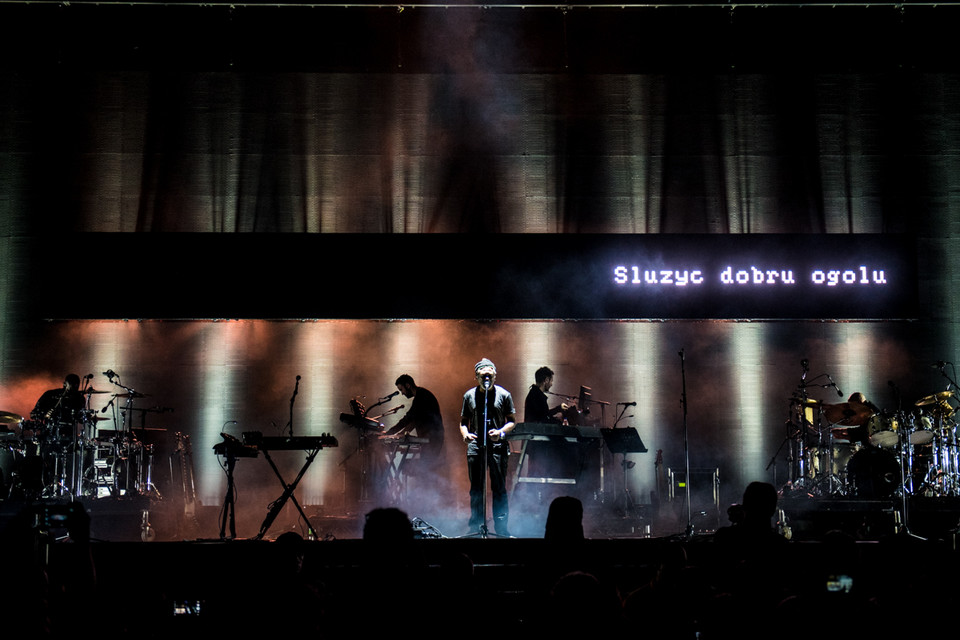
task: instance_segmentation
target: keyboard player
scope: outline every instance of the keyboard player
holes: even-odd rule
[[[400,439],[416,430],[416,436],[421,440],[419,468],[417,472],[423,475],[423,480],[432,483],[441,481],[440,475],[444,472],[443,457],[444,428],[439,403],[435,395],[426,388],[417,386],[411,375],[401,374],[395,382],[398,391],[405,397],[412,401],[409,409],[396,425],[386,431],[386,436]]]
[[[535,384],[531,386],[524,403],[524,421],[528,423],[538,423],[542,424],[551,423],[558,424],[562,422],[562,415],[570,408],[565,402],[550,409],[547,394],[553,385],[554,373],[548,366],[543,366],[535,371]]]

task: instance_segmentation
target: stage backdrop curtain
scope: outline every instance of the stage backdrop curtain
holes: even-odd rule
[[[773,74],[669,76],[629,74],[344,74],[329,73],[99,72],[87,73],[6,74],[2,110],[4,217],[7,232],[86,231],[295,232],[598,232],[821,233],[933,231],[949,219],[945,208],[955,205],[957,152],[960,147],[960,78],[944,74]]]

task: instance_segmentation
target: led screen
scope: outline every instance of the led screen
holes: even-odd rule
[[[98,255],[121,257],[105,295],[65,287],[54,296],[29,297],[31,312],[42,318],[326,318],[737,319],[891,319],[916,317],[918,304],[915,242],[901,235],[794,235],[368,234],[89,234],[44,240],[44,259],[29,271],[38,283],[54,282],[89,258],[85,248],[96,246]]]

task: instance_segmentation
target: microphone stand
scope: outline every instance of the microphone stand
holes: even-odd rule
[[[236,539],[235,505],[236,503],[236,487],[234,481],[234,471],[236,466],[237,460],[236,454],[232,447],[226,447],[226,454],[227,460],[226,465],[227,487],[225,496],[223,509],[221,515],[219,534],[221,540],[230,539]],[[229,526],[229,538],[227,536],[227,529]]]
[[[491,385],[490,381],[485,379],[483,382],[483,403],[484,405],[482,427],[478,427],[478,431],[482,432],[480,449],[481,463],[480,467],[482,491],[481,498],[481,522],[479,532],[475,534],[470,534],[464,537],[478,537],[484,539],[492,536],[497,537],[497,534],[490,534],[487,525],[487,494],[488,472],[488,410],[489,406],[488,399],[488,395]]]
[[[117,454],[122,460],[122,466],[124,478],[122,486],[118,486],[116,475],[118,470],[114,469],[114,485],[117,491],[121,491],[125,494],[129,494],[135,490],[139,490],[136,480],[131,478],[132,454],[136,437],[132,425],[134,405],[134,400],[144,396],[133,388],[125,386],[122,382],[122,378],[111,369],[104,373],[110,383],[124,390],[125,394],[114,395],[114,399],[118,397],[124,397],[126,401],[122,408],[119,408],[119,422],[115,417],[115,426],[120,426],[115,436],[116,441],[114,445]],[[130,451],[124,451],[124,446],[128,447]],[[116,405],[114,411],[118,410]]]
[[[293,495],[294,490],[308,467],[312,462],[319,450],[309,452],[306,465],[302,467],[300,473],[292,483],[288,485],[283,480],[276,465],[272,459],[268,450],[264,448],[263,452],[265,457],[284,487],[284,493],[272,504],[258,534],[255,539],[262,539],[266,532],[288,500],[292,501],[307,524],[308,530],[312,536],[313,529],[296,499]],[[289,418],[286,427],[289,439],[294,437],[293,420],[295,400],[298,394],[301,376],[296,374],[295,385],[289,404]]]
[[[681,401],[683,420],[683,431],[685,466],[685,496],[687,511],[687,525],[685,531],[687,537],[691,536],[693,532],[691,496],[690,493],[690,475],[691,471],[689,453],[689,435],[687,419],[688,412],[687,405],[685,371],[685,355],[683,347],[678,354],[680,358],[682,387],[681,397]]]
[[[287,426],[289,437],[294,438],[293,423],[293,413],[295,401],[298,394],[300,379],[301,381],[301,376],[297,374],[296,379],[295,388],[290,400],[289,419]]]
[[[489,409],[488,396],[490,384],[488,380],[484,380],[483,386],[484,392],[484,404],[481,453],[481,481],[483,489],[481,502],[482,508],[482,516],[479,534],[481,538],[487,538],[489,535],[486,518],[487,510],[488,457],[488,407]]]

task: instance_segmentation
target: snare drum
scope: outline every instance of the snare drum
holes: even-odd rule
[[[889,449],[896,448],[899,442],[898,429],[899,431],[899,424],[895,416],[890,416],[874,415],[868,420],[867,425],[870,444],[885,449]]]

